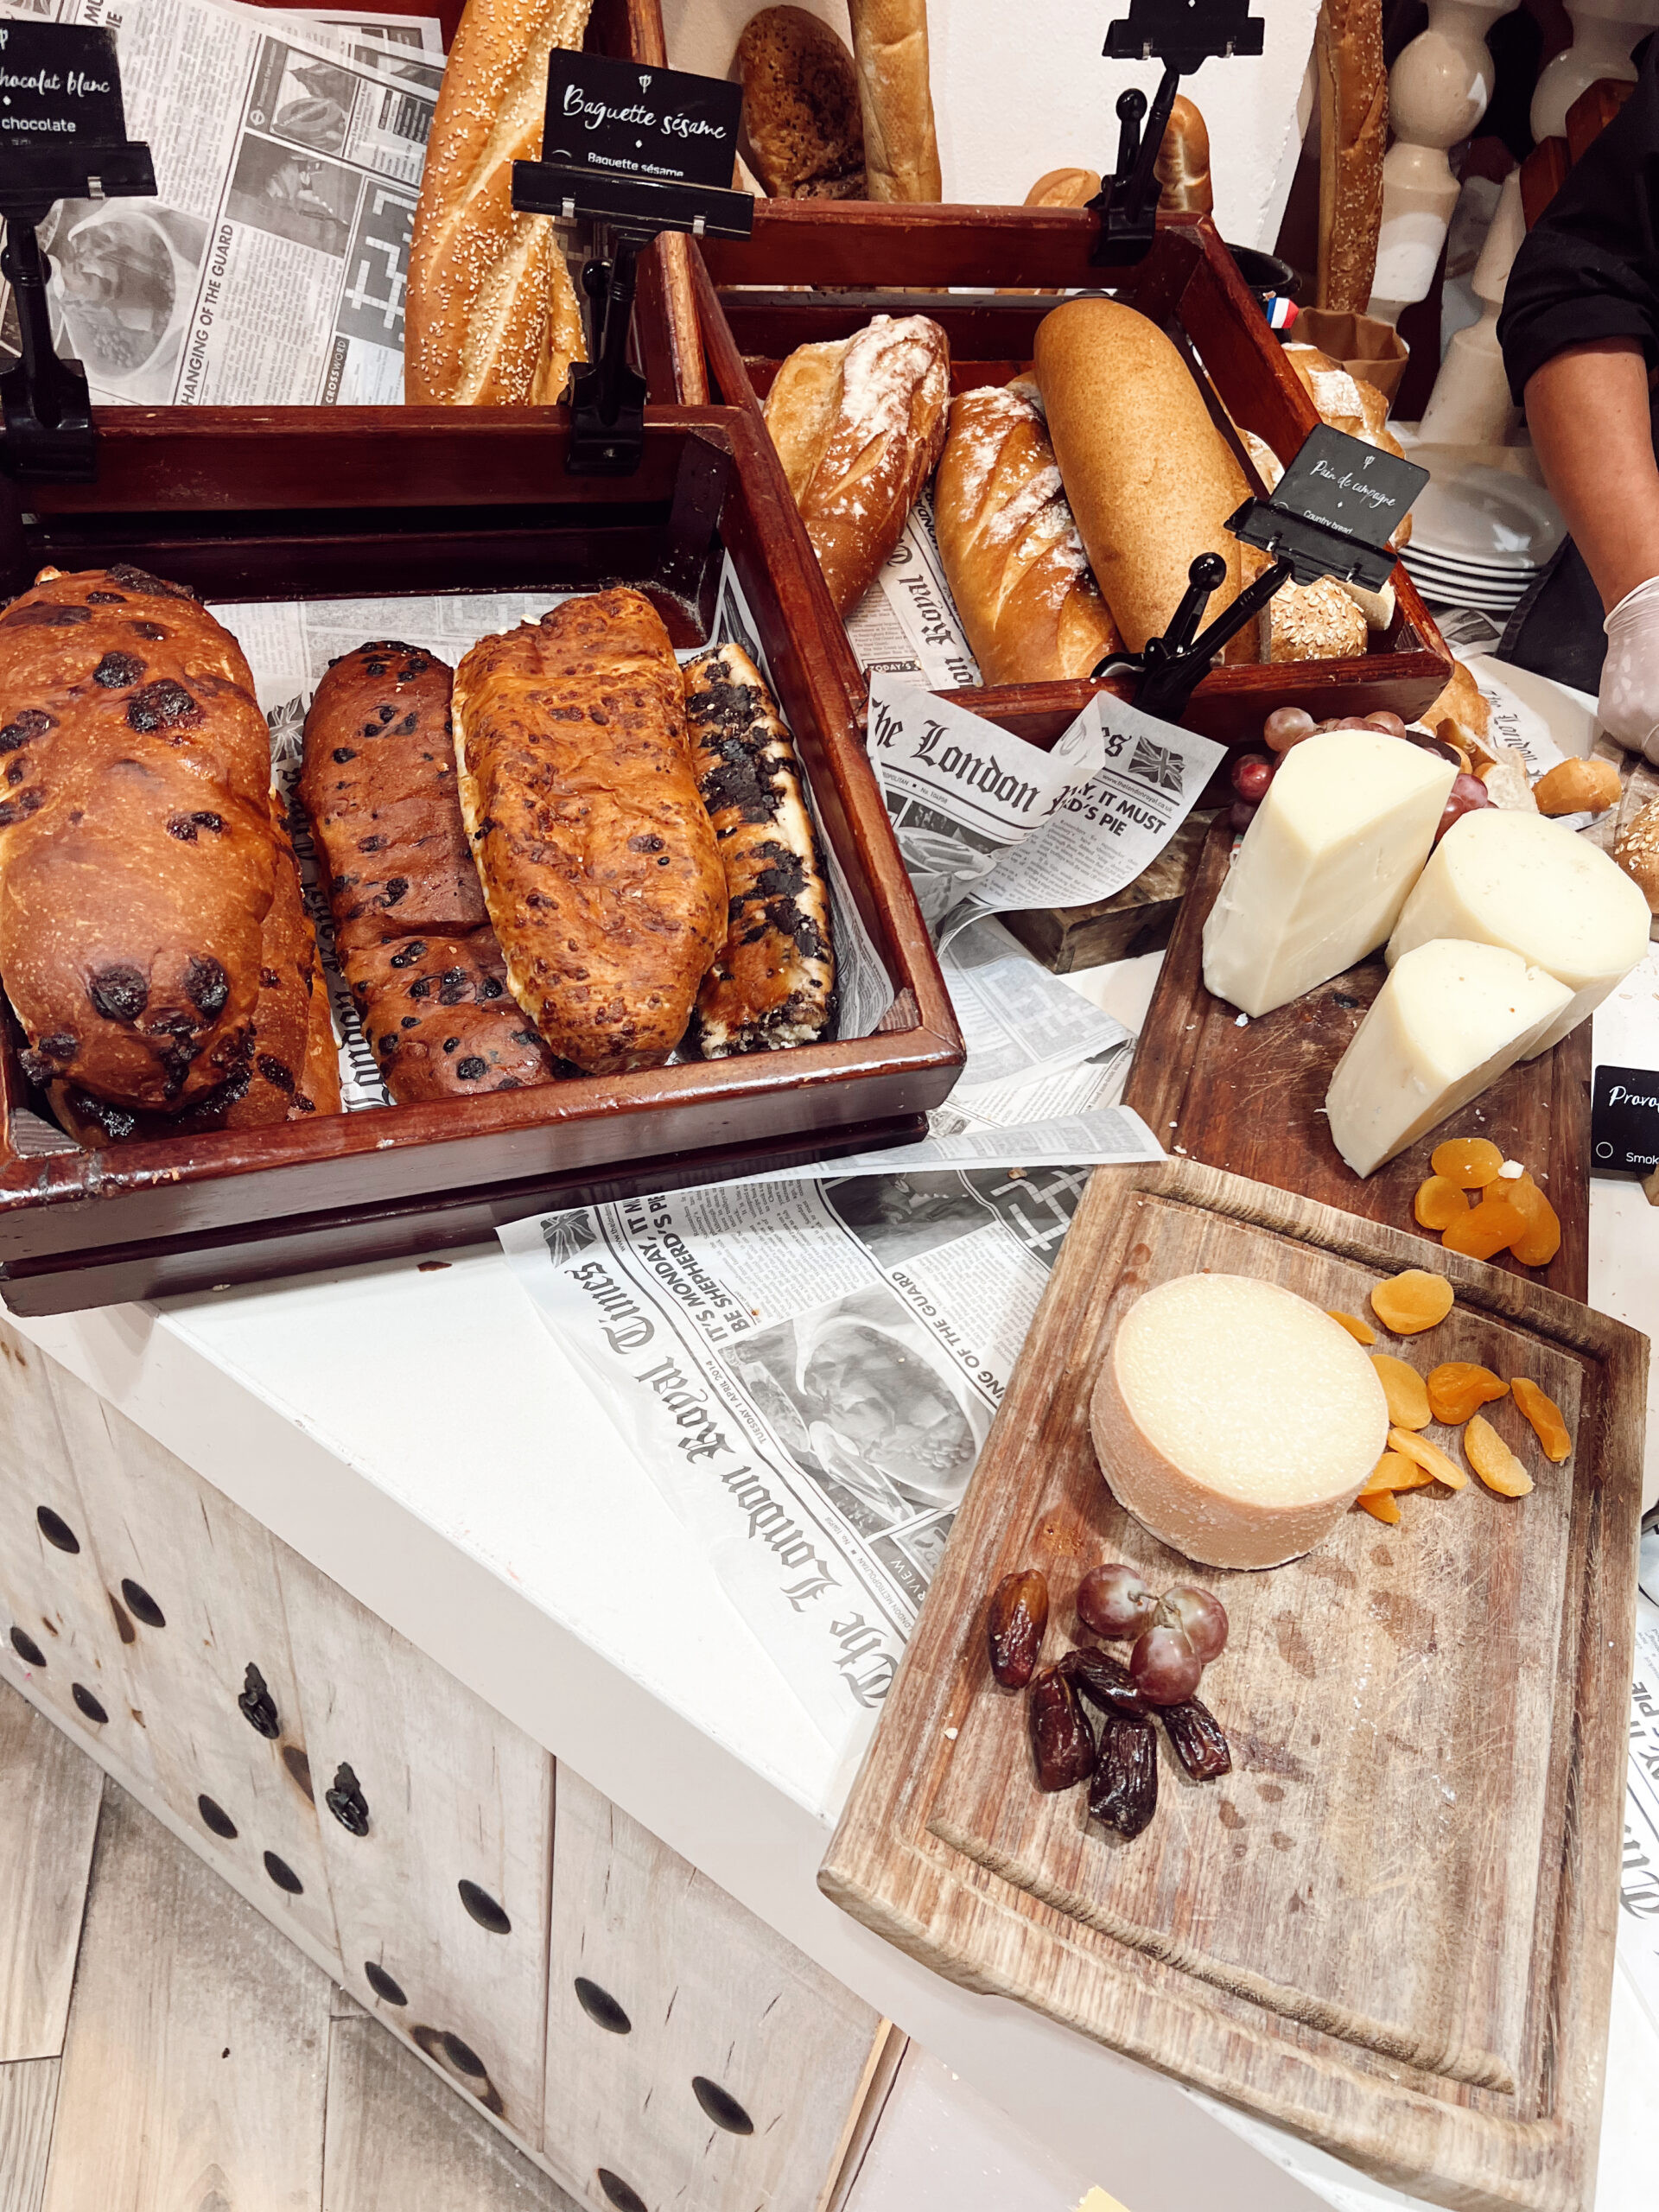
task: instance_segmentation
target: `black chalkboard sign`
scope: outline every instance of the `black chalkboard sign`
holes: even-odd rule
[[[72,144],[78,148],[124,145],[127,138],[114,32],[107,29],[13,19],[0,22],[0,154]]]
[[[1594,1071],[1592,1110],[1592,1166],[1594,1173],[1650,1174],[1659,1165],[1659,1071],[1616,1065],[1599,1065]]]
[[[741,104],[740,84],[589,54],[555,49],[550,54],[542,162],[660,183],[731,188]]]
[[[1263,53],[1264,20],[1249,16],[1250,0],[1129,0],[1128,17],[1109,25],[1103,53],[1116,60],[1157,59],[1185,74],[1196,71],[1205,59],[1230,55],[1259,56]]]
[[[1286,470],[1269,500],[1253,500],[1230,519],[1227,526],[1243,539],[1288,561],[1299,584],[1332,574],[1378,591],[1388,580],[1396,559],[1388,543],[1429,476],[1427,470],[1325,424],[1312,432]]]

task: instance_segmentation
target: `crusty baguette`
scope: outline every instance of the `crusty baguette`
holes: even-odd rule
[[[550,48],[580,48],[592,0],[469,0],[446,67],[429,136],[410,250],[405,323],[405,393],[410,404],[551,404],[561,397],[571,362],[585,359],[581,313],[555,227],[548,218],[514,212],[511,200],[512,163],[540,155]]]
[[[756,173],[766,195],[781,198],[862,199],[866,194],[863,131],[857,72],[850,52],[828,24],[798,6],[766,7],[749,20],[738,41],[733,66],[743,86],[742,125]]]
[[[1310,396],[1324,423],[1402,459],[1405,449],[1387,426],[1388,400],[1376,386],[1352,374],[1343,364],[1312,345],[1292,341],[1283,347],[1286,359]],[[1408,513],[1390,537],[1389,544],[1402,550],[1411,538],[1412,519]]]
[[[741,647],[728,643],[686,664],[683,672],[688,734],[700,791],[718,842],[728,894],[726,941],[699,988],[693,1033],[702,1058],[714,1058],[816,1041],[828,1033],[835,1009],[835,972],[828,887],[791,734],[754,663]]]
[[[1102,191],[1102,179],[1099,174],[1085,168],[1065,167],[1045,173],[1029,190],[1023,203],[1027,207],[1077,208],[1084,206]]]
[[[1202,552],[1215,551],[1226,565],[1226,579],[1208,603],[1211,618],[1230,604],[1240,588],[1240,545],[1224,525],[1249,493],[1243,469],[1211,421],[1196,382],[1172,342],[1149,319],[1130,308],[1102,299],[1077,299],[1058,307],[1041,322],[1035,339],[1035,375],[1061,477],[1095,576],[1125,643],[1135,652],[1166,630],[1186,588],[1191,563]]]
[[[1383,161],[1388,133],[1388,79],[1384,62],[1382,11],[1377,0],[1323,0],[1314,36],[1320,108],[1319,209],[1316,304],[1322,309],[1363,314],[1372,289],[1381,223]]]
[[[938,202],[942,199],[942,178],[931,90],[926,0],[849,0],[854,51],[859,71],[869,198],[883,201]]]
[[[849,340],[822,341],[800,347],[780,365],[767,397],[765,417],[837,611],[844,614],[860,600],[899,537],[944,442],[949,390],[949,346],[942,329],[928,318],[915,315],[899,319],[879,315]]]
[[[461,660],[454,686],[454,739],[462,812],[513,995],[554,1053],[589,1074],[660,1066],[684,1036],[700,982],[725,940],[727,892],[719,850],[691,769],[681,673],[660,618],[642,594],[623,588],[564,601],[535,623],[483,640]]]
[[[1089,567],[1031,385],[1018,380],[1006,387],[984,387],[960,394],[951,402],[948,434],[934,488],[935,529],[948,582],[983,681],[991,685],[1087,677],[1120,640]]]
[[[1176,95],[1154,163],[1154,175],[1160,188],[1158,207],[1160,213],[1212,213],[1213,202],[1208,131],[1203,115],[1194,103],[1184,95]]]

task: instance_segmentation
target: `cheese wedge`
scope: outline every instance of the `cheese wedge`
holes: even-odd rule
[[[1527,1056],[1571,1003],[1573,994],[1555,978],[1502,947],[1476,942],[1440,939],[1423,944],[1401,957],[1338,1065],[1325,1101],[1332,1137],[1342,1158],[1356,1173],[1365,1177],[1486,1089],[1516,1060]]]
[[[1504,947],[1566,985],[1570,1001],[1522,1057],[1535,1057],[1570,1033],[1646,955],[1651,917],[1643,895],[1608,856],[1575,831],[1536,813],[1486,808],[1460,817],[1442,838],[1405,904],[1386,952],[1390,966],[1415,948],[1434,939],[1464,938]]]
[[[1254,1016],[1270,1012],[1348,969],[1386,942],[1428,854],[1457,771],[1454,765],[1423,747],[1373,731],[1351,728],[1308,737],[1285,755],[1245,835],[1204,930],[1204,978],[1209,991]]]
[[[1320,1542],[1346,1511],[1385,1448],[1389,1422],[1386,1396],[1374,1365],[1357,1341],[1318,1306],[1268,1281],[1205,1272],[1173,1278],[1144,1293],[1120,1314],[1090,1403],[1092,1435],[1103,1472],[1115,1497],[1152,1535],[1191,1559],[1222,1567],[1252,1568],[1279,1565]]]

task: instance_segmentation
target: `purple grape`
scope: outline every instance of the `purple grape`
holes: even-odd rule
[[[1130,1653],[1129,1671],[1137,1690],[1149,1705],[1166,1706],[1181,1703],[1195,1695],[1204,1668],[1188,1637],[1179,1628],[1155,1624],[1140,1636]]]
[[[1314,718],[1301,708],[1283,707],[1269,713],[1263,724],[1263,741],[1270,750],[1281,753],[1315,731]]]
[[[1176,1586],[1165,1592],[1154,1617],[1156,1624],[1181,1630],[1202,1665],[1206,1665],[1218,1656],[1226,1645],[1229,1630],[1228,1615],[1220,1601],[1207,1591],[1195,1586]]]
[[[1403,739],[1407,736],[1407,726],[1402,717],[1389,710],[1380,710],[1364,716],[1363,726],[1376,732]]]
[[[1460,772],[1453,780],[1442,817],[1435,835],[1436,843],[1464,814],[1491,806],[1494,804],[1484,785],[1478,778]]]
[[[1253,803],[1260,803],[1272,780],[1275,764],[1265,756],[1258,754],[1245,754],[1234,759],[1230,767],[1230,779],[1233,791],[1239,798]]]
[[[1077,1592],[1077,1611],[1085,1628],[1107,1638],[1128,1638],[1139,1636],[1150,1624],[1159,1600],[1137,1570],[1125,1564],[1107,1564],[1091,1570],[1084,1579]]]

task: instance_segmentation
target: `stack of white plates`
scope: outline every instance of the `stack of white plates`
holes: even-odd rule
[[[1433,605],[1471,607],[1500,615],[1512,611],[1541,570],[1541,565],[1481,563],[1418,550],[1414,537],[1403,554],[1403,563],[1425,600]]]
[[[1430,604],[1474,607],[1501,616],[1512,611],[1551,559],[1564,535],[1562,518],[1547,491],[1527,477],[1493,466],[1467,462],[1434,474],[1413,509],[1413,536],[1402,557],[1407,571]]]

